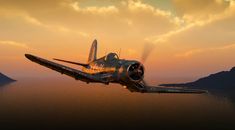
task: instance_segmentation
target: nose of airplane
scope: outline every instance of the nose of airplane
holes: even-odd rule
[[[139,81],[143,79],[144,75],[144,66],[139,62],[134,62],[130,64],[129,65],[127,68],[127,74],[130,79],[134,81]]]

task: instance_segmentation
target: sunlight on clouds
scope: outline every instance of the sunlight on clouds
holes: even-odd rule
[[[170,17],[172,15],[171,12],[167,11],[164,11],[154,7],[148,4],[144,3],[140,0],[128,0],[127,3],[123,2],[123,5],[127,5],[130,10],[133,11],[141,11],[145,10],[146,11],[150,11],[154,13],[156,15],[160,15]]]
[[[142,10],[155,11],[155,8],[153,6],[143,3],[139,0],[128,0],[127,2],[123,1],[122,4],[126,6],[127,5],[130,10],[135,11]]]
[[[83,13],[89,15],[89,14],[106,15],[112,15],[120,17],[121,21],[127,21],[125,22],[129,25],[133,25],[134,22],[131,21],[130,18],[135,16],[136,14],[140,15],[142,13],[146,13],[147,15],[151,14],[156,16],[157,17],[162,17],[166,18],[170,22],[176,25],[178,25],[182,24],[182,22],[177,16],[173,15],[170,11],[162,10],[151,5],[143,2],[142,0],[123,0],[121,1],[116,3],[116,5],[102,6],[91,6],[81,7],[78,1],[76,1],[65,4],[63,5],[67,5],[69,6],[74,10],[79,13]]]
[[[24,17],[26,21],[32,23],[32,24],[40,26],[47,29],[51,31],[58,32],[66,33],[70,33],[84,37],[88,37],[89,35],[87,33],[78,31],[73,29],[70,29],[66,27],[59,25],[55,25],[45,24],[41,22],[35,18],[28,15],[25,15]]]
[[[155,44],[162,43],[168,41],[171,37],[186,31],[193,28],[200,26],[204,26],[211,23],[225,18],[235,14],[235,7],[232,1],[230,2],[230,6],[225,10],[224,11],[217,14],[209,15],[207,18],[203,19],[193,19],[196,17],[192,16],[183,16],[181,19],[181,21],[185,21],[185,25],[182,26],[175,30],[170,31],[167,33],[160,35],[150,37],[146,38],[147,41]]]
[[[193,16],[195,20],[196,19],[205,19],[210,15],[217,14],[223,12],[229,6],[230,2],[222,0],[174,0],[172,1],[175,7],[178,14],[182,16],[187,15]]]
[[[27,49],[29,49],[29,46],[27,44],[13,41],[0,41],[0,44],[3,45],[8,45],[22,48]]]
[[[48,26],[48,28],[54,31],[59,31],[65,33],[70,33],[84,37],[89,37],[89,34],[84,32],[81,32],[76,30],[70,29],[66,27],[62,26],[57,26],[59,25],[55,26]]]
[[[165,2],[151,0],[73,0],[27,1],[9,0],[11,1],[2,1],[0,5],[0,25],[1,45],[10,50],[12,54],[17,55],[14,51],[20,48],[26,48],[27,44],[22,43],[18,44],[13,41],[26,41],[30,43],[29,45],[35,47],[41,51],[37,54],[48,56],[55,55],[68,57],[79,56],[76,54],[86,55],[88,50],[80,48],[89,48],[89,43],[96,37],[99,41],[100,45],[99,52],[103,52],[108,49],[109,51],[122,47],[126,58],[135,59],[142,54],[146,57],[150,56],[147,65],[155,66],[156,65],[160,66],[159,70],[164,69],[166,63],[170,63],[167,71],[173,71],[174,67],[170,67],[171,64],[176,64],[176,68],[181,69],[180,64],[184,58],[188,58],[188,64],[191,65],[196,61],[203,58],[202,54],[206,54],[206,56],[210,57],[209,53],[219,51],[224,54],[228,49],[231,54],[233,46],[224,46],[225,44],[234,43],[235,39],[232,35],[235,35],[234,27],[235,13],[235,7],[234,0],[173,0]],[[227,53],[222,56],[220,60],[224,58],[233,58]],[[145,48],[148,43],[150,47]],[[152,50],[157,46],[156,50]]]
[[[69,33],[70,33],[84,37],[88,37],[89,35],[87,33],[78,31],[73,29],[70,29],[66,27],[59,25],[55,25],[47,24],[42,22],[36,18],[31,16],[26,12],[21,10],[16,10],[4,9],[0,9],[0,15],[4,16],[6,18],[16,18],[16,17],[21,19],[28,23],[30,23],[30,24],[44,28],[50,31],[56,32]]]
[[[43,24],[35,18],[32,17],[26,14],[21,14],[26,21],[35,25],[47,27],[47,26]]]
[[[126,1],[122,1],[122,5],[127,6],[128,9],[133,12],[139,13],[143,11],[147,11],[152,13],[153,14],[157,16],[161,16],[166,17],[170,20],[169,21],[177,25],[180,25],[182,22],[179,18],[173,15],[170,11],[162,10],[153,6],[143,2],[140,0],[130,0]]]
[[[40,26],[44,26],[42,23],[35,18],[31,17],[27,12],[21,10],[11,9],[6,9],[0,8],[0,16],[2,16],[2,18],[17,18],[22,19],[29,23]]]
[[[180,58],[184,57],[188,57],[187,58],[195,54],[200,53],[206,51],[203,49],[192,49],[194,50],[190,50],[183,53],[177,54],[176,53],[175,57],[182,57]]]
[[[114,14],[119,12],[119,11],[115,6],[111,5],[112,6],[101,7],[91,6],[83,8],[82,9],[79,5],[79,3],[80,2],[76,1],[70,4],[70,5],[75,11],[85,13],[100,14],[104,15],[109,14]]]
[[[183,53],[177,54],[174,56],[179,57],[189,58],[194,55],[203,53],[208,52],[210,53],[212,51],[225,51],[231,49],[235,49],[235,44],[229,44],[231,45],[227,45],[219,47],[206,48],[196,49],[190,50]]]

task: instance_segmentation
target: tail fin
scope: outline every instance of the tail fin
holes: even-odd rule
[[[96,60],[97,56],[97,40],[95,39],[92,44],[89,55],[88,62],[89,63],[95,60]]]

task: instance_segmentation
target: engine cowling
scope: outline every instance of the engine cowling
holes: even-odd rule
[[[138,63],[134,63],[128,66],[127,71],[127,76],[128,76],[130,80],[137,82],[142,81],[144,77],[144,66],[142,64],[137,62]]]

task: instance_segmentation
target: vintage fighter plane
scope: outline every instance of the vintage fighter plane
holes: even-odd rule
[[[70,76],[78,80],[83,81],[87,83],[102,83],[107,85],[110,83],[116,83],[120,84],[132,92],[153,93],[204,93],[208,92],[203,90],[189,89],[182,88],[162,87],[156,87],[147,85],[144,80],[144,68],[143,64],[138,61],[134,60],[129,60],[119,59],[119,56],[115,53],[110,53],[107,55],[97,59],[97,40],[94,40],[90,50],[89,58],[87,63],[79,63],[65,60],[57,59],[53,59],[62,62],[64,62],[82,66],[82,70],[79,70],[59,64],[30,54],[25,54],[26,58],[41,65],[56,71],[63,74]]]

